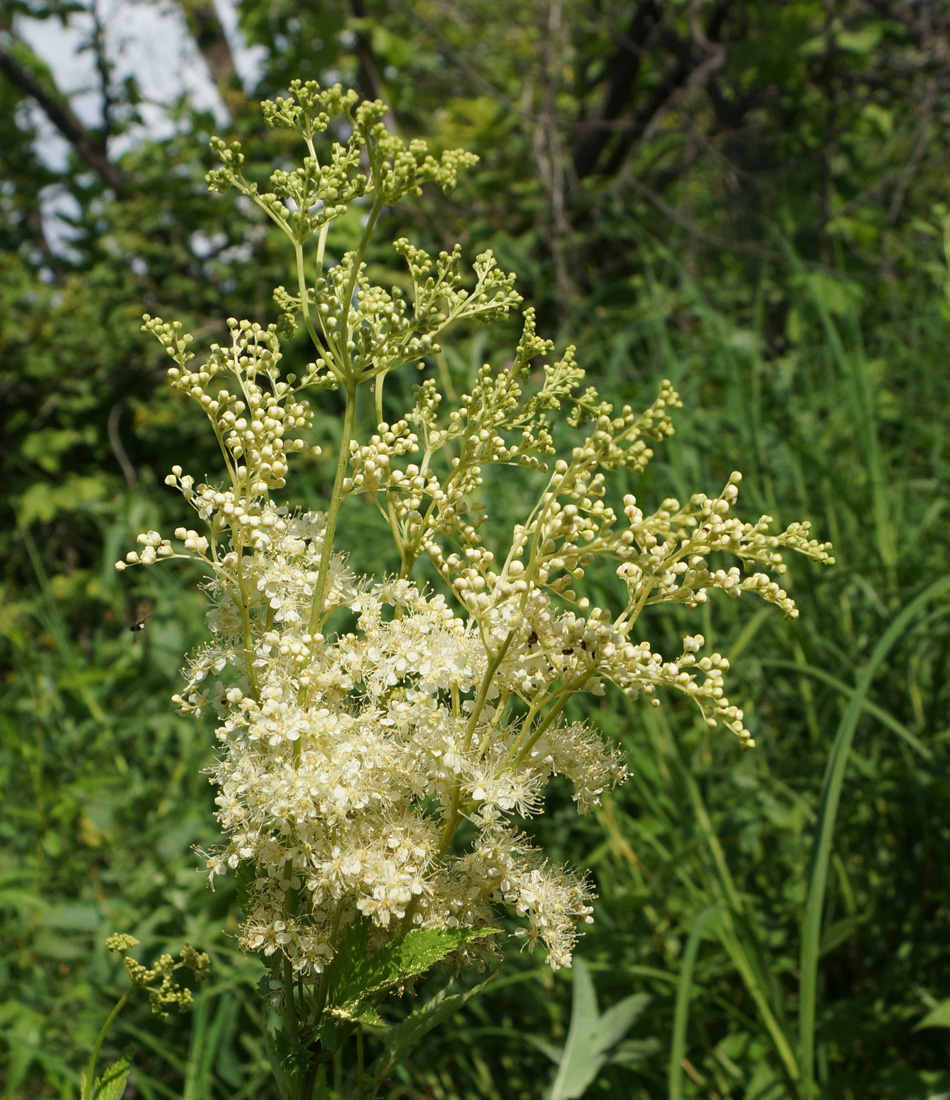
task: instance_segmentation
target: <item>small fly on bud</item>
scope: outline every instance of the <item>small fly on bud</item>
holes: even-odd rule
[[[153,604],[148,600],[143,599],[138,602],[135,609],[135,619],[128,625],[128,630],[134,633],[133,644],[138,640],[138,633],[144,630],[147,623],[152,614]]]

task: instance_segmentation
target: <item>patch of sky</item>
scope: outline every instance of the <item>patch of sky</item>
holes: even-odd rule
[[[176,5],[143,3],[132,0],[98,0],[98,13],[114,86],[134,79],[143,101],[136,107],[140,122],[128,125],[109,140],[108,155],[114,160],[145,138],[163,140],[181,129],[177,107],[184,98],[192,107],[211,111],[219,128],[227,126],[227,114],[205,64],[185,26],[180,9]],[[87,127],[102,126],[103,93],[93,50],[89,48],[94,34],[93,0],[84,0],[84,6],[73,10],[64,24],[54,19],[15,18],[15,31],[47,66],[78,119]],[[262,48],[246,48],[241,39],[234,0],[215,0],[215,6],[244,86],[251,90],[259,80],[264,53]],[[35,148],[40,159],[52,170],[62,172],[68,167],[70,147],[39,107],[31,103],[25,107],[27,121],[36,134]],[[61,186],[44,189],[42,200],[44,222],[51,249],[70,259],[68,217],[74,212]]]

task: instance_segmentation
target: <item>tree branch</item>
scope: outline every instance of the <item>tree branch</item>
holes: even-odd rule
[[[718,250],[729,251],[775,262],[781,262],[783,258],[782,254],[754,244],[724,239],[704,231],[666,203],[661,198],[635,178],[631,177],[624,180],[624,184],[632,188],[635,192],[652,205],[671,222],[681,228],[692,238],[699,243]]]
[[[33,74],[28,71],[4,45],[0,42],[0,69],[16,87],[39,105],[53,125],[73,147],[78,154],[119,197],[125,194],[126,188],[124,176],[100,148],[63,98],[59,98],[48,91]]]
[[[708,28],[704,31],[698,17],[698,4],[691,4],[690,21],[690,41],[685,41],[672,33],[664,34],[662,43],[676,59],[676,63],[663,79],[645,107],[634,116],[627,131],[616,144],[603,173],[608,176],[615,175],[636,145],[649,141],[655,133],[662,119],[672,107],[680,93],[685,89],[707,86],[713,74],[724,66],[726,59],[726,48],[719,40],[724,20],[732,0],[719,0],[710,15]]]
[[[107,141],[113,129],[113,109],[117,101],[112,90],[112,67],[106,54],[105,29],[100,13],[98,0],[92,0],[91,13],[93,24],[91,43],[94,54],[96,71],[99,79],[102,105],[101,113],[102,117],[101,137],[96,145],[101,150],[105,150]]]
[[[229,115],[232,120],[245,101],[245,96],[228,41],[212,0],[178,0],[189,31],[208,68],[211,77]]]
[[[655,0],[646,0],[637,6],[626,34],[621,36],[618,48],[606,71],[606,87],[602,105],[597,117],[589,122],[575,147],[573,158],[574,177],[579,180],[593,173],[613,128],[610,124],[619,118],[640,68],[644,48],[649,36],[662,19],[662,10]]]

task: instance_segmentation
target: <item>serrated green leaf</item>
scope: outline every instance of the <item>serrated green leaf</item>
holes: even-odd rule
[[[411,932],[401,942],[387,944],[374,954],[368,952],[370,928],[365,920],[353,923],[344,936],[334,963],[334,978],[327,1007],[336,1017],[362,1021],[366,1011],[366,1003],[373,997],[426,970],[468,942],[485,935],[498,934],[492,929],[423,930]]]
[[[370,1070],[370,1076],[374,1084],[386,1078],[394,1066],[402,1062],[424,1036],[458,1011],[470,1000],[479,994],[492,978],[466,991],[449,996],[446,987],[424,1005],[416,1009],[403,1021],[378,1033],[377,1037],[384,1043],[385,1050],[376,1060]]]
[[[367,1026],[385,1029],[387,1025],[385,1021],[371,1004],[358,1004],[351,1012],[339,1013],[347,1018]]]
[[[429,1002],[413,1011],[407,1018],[396,1025],[387,1029],[380,1037],[389,1050],[401,1058],[425,1035],[462,1008],[467,1002],[479,994],[487,985],[491,978],[469,990],[448,996],[447,987],[434,996]]]
[[[126,1054],[119,1060],[109,1067],[102,1076],[96,1078],[92,1094],[95,1100],[121,1100],[127,1082],[131,1060],[131,1054]],[[85,1093],[85,1073],[82,1073],[82,1092]]]

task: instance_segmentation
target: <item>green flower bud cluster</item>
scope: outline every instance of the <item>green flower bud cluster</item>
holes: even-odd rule
[[[199,952],[189,945],[184,945],[177,960],[168,953],[163,953],[152,966],[144,966],[128,954],[139,942],[134,936],[120,933],[109,937],[106,941],[106,946],[121,956],[127,973],[134,987],[148,993],[152,1012],[161,1018],[168,1018],[171,1006],[182,1012],[191,1007],[193,1000],[191,990],[174,981],[172,975],[184,968],[191,970],[195,980],[200,982],[207,977],[210,969],[210,957],[205,953]]]

